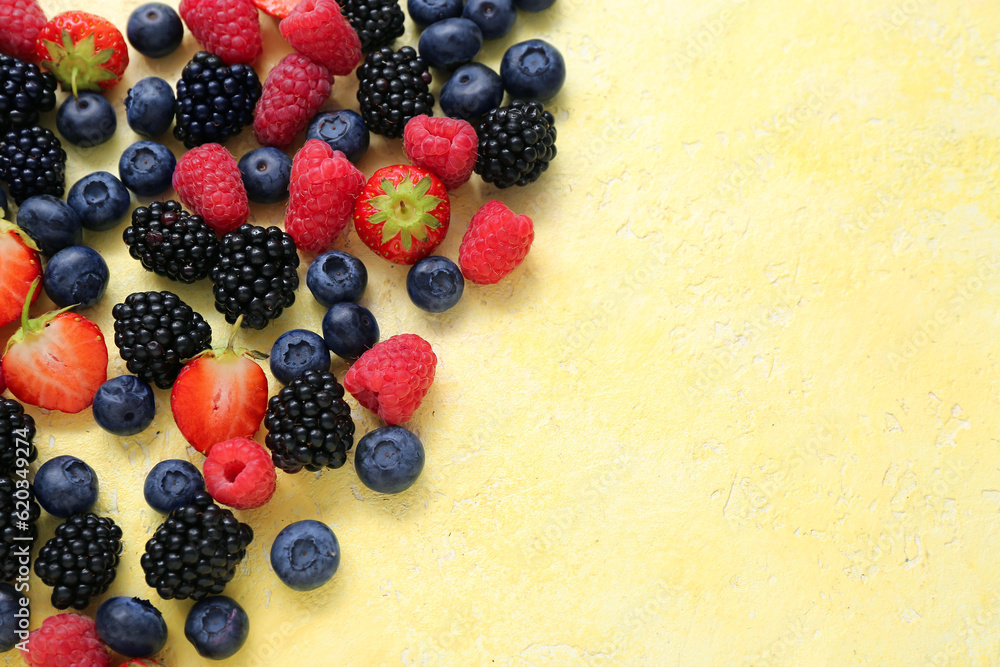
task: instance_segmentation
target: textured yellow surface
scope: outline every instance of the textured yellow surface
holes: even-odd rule
[[[386,335],[412,331],[429,339],[440,357],[437,381],[412,425],[428,447],[427,468],[417,486],[397,497],[381,497],[361,487],[351,466],[319,475],[281,475],[274,502],[242,516],[258,536],[228,592],[251,614],[251,640],[230,665],[302,664],[995,664],[1000,660],[998,367],[996,343],[1000,238],[996,230],[1000,97],[1000,19],[992,3],[919,0],[821,3],[766,0],[602,4],[560,0],[546,13],[522,16],[511,36],[487,45],[482,60],[496,67],[506,45],[537,35],[556,44],[566,56],[570,79],[551,107],[557,115],[559,156],[538,184],[499,197],[536,220],[536,244],[523,267],[497,287],[468,286],[464,301],[450,314],[429,317],[412,307],[404,292],[405,270],[376,259],[352,235],[339,245],[364,258],[372,277],[366,299]],[[124,525],[126,549],[112,594],[151,596],[138,565],[143,544],[161,518],[144,505],[139,487],[151,464],[168,457],[202,458],[183,446],[161,391],[156,421],[145,435],[122,439],[103,434],[89,416],[39,415],[41,459],[70,451],[88,460],[102,475],[100,509]],[[304,595],[285,589],[268,567],[267,548],[281,526],[307,517],[331,524],[343,547],[342,567],[329,586]],[[119,230],[85,236],[115,267],[105,302],[87,312],[110,334],[110,306],[138,288],[174,288],[223,332],[207,285],[178,286],[140,272],[124,250]],[[70,150],[70,182],[97,167],[114,171],[118,154],[132,139],[120,104],[129,83],[151,72],[173,81],[196,46],[189,34],[180,52],[158,63],[135,55],[125,82],[112,92],[122,124],[112,144],[93,151]],[[264,349],[287,327],[318,328],[322,312],[303,287],[296,305],[271,330],[244,336],[243,343]],[[494,190],[475,179],[454,196],[453,229],[442,250],[454,259],[467,218]],[[161,602],[172,636],[163,658],[169,665],[203,665],[182,636],[187,603]],[[360,167],[367,173],[401,159],[400,145],[376,141]],[[264,72],[287,50],[271,20],[266,18]],[[136,0],[119,5],[85,0],[78,5],[123,22]],[[331,101],[355,108],[353,79],[340,79]],[[48,614],[47,589],[33,579],[35,623]],[[280,223],[281,206],[253,210],[259,223]],[[378,424],[354,403],[359,435]],[[237,156],[254,146],[250,135],[228,144]],[[41,537],[49,538],[56,522],[45,517]],[[71,3],[43,3],[51,15]],[[417,43],[411,24],[400,43]]]

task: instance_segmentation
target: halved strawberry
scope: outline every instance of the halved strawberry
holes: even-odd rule
[[[255,353],[242,349],[234,349],[233,341],[242,323],[242,315],[236,322],[225,349],[208,350],[186,364],[178,375],[171,392],[171,410],[179,430],[194,448],[206,455],[216,443],[237,437],[252,438],[259,428],[267,408],[268,388],[266,376],[260,366],[250,358]]]
[[[34,281],[42,277],[42,269],[38,250],[33,241],[16,226],[0,218],[0,328],[18,319],[22,312],[25,300]],[[38,290],[32,296],[32,304],[38,298]]]
[[[51,312],[33,320],[28,318],[29,306],[41,282],[37,280],[32,283],[22,311],[22,326],[9,340],[0,366],[11,393],[22,402],[48,409],[77,414],[91,405],[98,389],[107,379],[108,352],[105,338],[97,325],[81,315],[63,310]]]
[[[253,0],[255,5],[266,13],[277,18],[282,19],[286,18],[299,3],[302,0]]]
[[[35,48],[37,57],[45,68],[52,71],[61,84],[63,90],[71,90],[75,97],[79,90],[107,90],[118,83],[129,63],[128,49],[122,33],[108,20],[93,14],[76,10],[62,13],[49,20],[39,33]]]

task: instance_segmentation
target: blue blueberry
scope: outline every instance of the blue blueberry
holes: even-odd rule
[[[565,62],[559,51],[549,43],[539,39],[532,39],[515,44],[507,49],[502,59],[500,72],[504,87],[511,97],[530,100],[546,100],[556,95],[563,86],[566,76]]]
[[[281,150],[271,147],[262,147],[250,151],[241,158],[238,165],[248,198],[257,203],[268,204],[280,202],[289,196],[289,187],[292,159]]]
[[[166,643],[168,635],[168,629],[160,611],[149,602],[139,598],[118,596],[109,598],[100,605],[95,616],[96,629],[99,636],[112,650],[129,658],[143,658],[150,657],[162,650]]]
[[[318,302],[327,307],[345,301],[358,301],[364,293],[368,280],[367,271],[361,260],[345,252],[333,250],[320,255],[313,260],[308,269],[306,280],[307,286]]]
[[[148,3],[139,7],[132,12],[127,23],[126,34],[129,43],[139,52],[149,57],[156,58],[165,56],[173,52],[180,44],[183,38],[183,26],[180,18],[174,9],[162,3]]]
[[[76,97],[68,96],[59,107],[56,117],[56,127],[65,140],[72,144],[83,147],[93,147],[108,141],[114,134],[117,128],[117,121],[114,109],[108,100],[98,93],[83,91]]]
[[[514,0],[515,5],[518,10],[532,12],[538,12],[546,9],[550,7],[554,4],[555,0]]]
[[[300,329],[293,329],[279,336],[272,347],[269,359],[270,369],[275,378],[287,385],[291,380],[309,370],[329,371],[331,363],[330,352],[321,336],[311,331]]]
[[[73,208],[61,200],[49,195],[36,195],[25,200],[17,211],[16,222],[35,242],[43,254],[50,256],[64,248],[82,243],[82,227],[80,219]]]
[[[462,16],[475,22],[482,32],[483,38],[488,40],[496,39],[505,35],[513,28],[517,18],[517,12],[513,0],[468,0],[464,6]]]
[[[86,246],[71,246],[61,250],[52,256],[46,265],[43,280],[44,291],[57,306],[62,307],[77,305],[84,307],[92,306],[103,297],[109,280],[109,268],[103,257],[96,251]]]
[[[389,425],[375,430],[365,435],[358,443],[355,455],[355,465],[358,476],[368,488],[381,493],[399,493],[410,487],[420,475],[425,461],[424,447],[416,435],[401,426]]]
[[[427,26],[442,20],[462,16],[463,0],[407,0],[407,8],[409,16],[420,26]]]
[[[359,113],[345,109],[317,114],[310,123],[307,129],[306,140],[317,139],[324,141],[334,149],[343,152],[352,163],[358,163],[368,150],[370,143],[370,133]]]
[[[328,348],[335,354],[348,361],[356,360],[367,350],[372,348],[379,341],[379,329],[376,319],[368,309],[353,302],[339,302],[329,308],[322,321],[323,337]]]
[[[174,155],[167,147],[159,143],[143,140],[133,144],[124,151],[119,161],[119,175],[123,183],[139,196],[156,196],[171,187],[171,181],[176,162]]]
[[[148,473],[144,483],[144,498],[152,508],[160,512],[166,513],[190,503],[195,495],[205,489],[205,483],[202,474],[197,467],[187,461],[179,459],[169,459],[157,463]]]
[[[149,384],[137,377],[129,375],[122,375],[106,381],[95,394],[92,410],[95,421],[105,430],[118,436],[129,436],[142,432],[151,424],[155,415],[155,397]]]
[[[470,63],[457,69],[443,86],[440,93],[439,100],[443,113],[448,116],[472,121],[500,106],[504,93],[501,76],[485,65],[478,63]]]
[[[307,591],[316,589],[329,581],[338,569],[340,561],[340,550],[336,536],[328,526],[316,520],[302,520],[289,525],[280,531],[273,542],[270,553],[270,562],[277,576],[290,588],[297,591]]]
[[[461,298],[464,290],[464,278],[458,266],[448,258],[440,256],[429,256],[417,262],[408,271],[406,285],[408,294],[412,302],[421,309],[434,313],[444,312],[457,304]]]
[[[99,231],[109,230],[117,225],[129,210],[131,201],[128,190],[118,178],[106,171],[98,171],[83,177],[72,186],[67,197],[67,202],[77,214],[83,227],[90,230]]]
[[[66,454],[49,460],[39,467],[34,480],[34,489],[37,501],[46,512],[58,518],[67,518],[73,514],[88,511],[97,500],[99,488],[98,478],[94,470],[80,459]]]
[[[458,66],[472,61],[482,48],[483,36],[477,24],[467,18],[449,18],[431,25],[421,34],[418,45],[420,57],[430,66],[450,70]]]
[[[0,583],[0,653],[8,652],[13,649],[18,642],[26,638],[28,633],[30,611],[28,598],[15,590],[13,586],[7,583]]]
[[[156,137],[162,135],[169,129],[174,117],[175,96],[173,90],[168,82],[158,77],[146,77],[137,82],[128,92],[124,102],[127,123],[132,130],[143,137]]]
[[[243,647],[249,632],[249,618],[241,606],[228,596],[211,596],[198,601],[190,608],[185,624],[185,636],[202,657],[217,660],[226,659],[236,654]]]

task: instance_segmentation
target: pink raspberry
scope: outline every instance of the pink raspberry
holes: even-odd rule
[[[331,90],[329,70],[297,52],[286,56],[270,71],[264,83],[262,94],[256,105],[253,125],[255,137],[263,145],[283,148],[292,142],[297,134],[301,132],[328,98]]]
[[[194,37],[207,51],[217,54],[227,65],[238,64],[253,64],[262,52],[262,38],[257,8],[251,0],[180,0],[179,13]]]
[[[450,191],[468,182],[477,161],[478,139],[475,129],[467,121],[453,118],[418,115],[409,120],[404,129],[404,150],[411,162],[430,171],[440,179]]]
[[[28,667],[107,667],[111,664],[109,650],[99,638],[94,621],[88,617],[72,613],[63,613],[46,618],[41,626],[30,633],[27,642],[27,651],[20,651]]]
[[[398,424],[408,421],[416,411],[429,390],[435,375],[437,359],[429,343],[416,334],[399,334],[379,343],[362,355],[348,370],[343,383],[344,388],[354,396],[362,406],[376,413],[386,424]]]
[[[495,284],[519,266],[528,253],[534,237],[533,222],[527,215],[517,215],[501,202],[493,200],[483,205],[472,218],[459,248],[459,265],[465,278],[476,284]]]
[[[195,213],[202,216],[207,224],[219,234],[224,234],[235,229],[247,221],[249,214],[248,198],[236,161],[224,147],[215,143],[209,143],[188,150],[177,163],[173,174],[172,183],[182,203]]]
[[[47,21],[44,12],[35,0],[1,0],[0,5],[0,52],[34,64],[39,62],[36,52],[36,43],[39,33]]]
[[[341,12],[339,4],[334,0],[302,0],[288,16],[279,23],[279,31],[295,49],[315,62],[327,68],[332,76],[350,75],[362,60],[361,44],[357,33]]]
[[[269,501],[275,492],[276,484],[276,471],[269,452],[256,442],[247,438],[239,437],[217,443],[210,449],[203,466],[206,488],[210,495],[218,502],[237,509],[251,509],[261,507]]]
[[[356,200],[366,180],[363,174],[339,151],[335,151],[323,141],[315,139],[307,141],[293,159],[289,189],[289,199],[285,216],[285,229],[293,238],[298,249],[309,252],[320,252],[326,250],[352,219]]]

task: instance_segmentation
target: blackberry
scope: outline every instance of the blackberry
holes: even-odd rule
[[[56,528],[54,536],[39,551],[34,566],[35,574],[47,585],[52,587],[51,604],[57,609],[85,609],[93,597],[103,594],[114,580],[122,549],[122,530],[111,518],[98,516],[92,513],[81,513],[71,516]]]
[[[289,473],[299,472],[303,468],[312,471],[318,471],[323,468],[338,468],[344,465],[347,451],[352,447],[355,428],[348,404],[343,400],[344,390],[333,374],[327,371],[307,371],[294,379],[269,400],[264,422],[268,432],[265,441],[272,454],[272,460],[275,466]]]
[[[147,543],[140,561],[148,585],[156,590],[162,599],[201,599],[209,595],[221,595],[227,583],[234,577],[236,567],[246,554],[246,547],[254,540],[251,527],[238,521],[230,510],[222,508],[215,504],[208,493],[201,491],[196,494],[190,503],[172,511]]]
[[[33,489],[21,475],[14,476],[0,475],[0,580],[7,582],[20,578],[26,578],[30,572],[30,553],[37,534],[36,522],[40,515],[40,507],[34,497]]]
[[[357,94],[362,118],[370,131],[391,138],[401,138],[406,122],[412,117],[423,114],[433,115],[434,97],[428,90],[432,77],[427,65],[412,47],[406,46],[396,51],[386,47],[367,55],[364,62],[357,72],[359,87]]]
[[[27,468],[27,464],[35,461],[37,457],[37,450],[33,443],[36,430],[33,418],[24,412],[23,406],[18,402],[12,399],[0,398],[0,474],[12,474],[21,469]],[[18,465],[18,459],[22,459],[21,465]]]
[[[51,73],[43,72],[38,66],[0,53],[0,131],[6,131],[11,128],[37,124],[39,120],[39,112],[52,110],[55,106],[57,81]]]
[[[208,276],[212,267],[217,263],[219,244],[213,229],[206,224],[202,217],[185,212],[180,203],[170,200],[165,202],[154,201],[146,207],[137,207],[132,214],[132,224],[123,232],[123,238],[133,258],[139,260],[144,268],[171,279],[185,283],[192,283]]]
[[[474,169],[483,179],[499,188],[506,188],[516,185],[523,186],[535,181],[547,167],[556,154],[556,130],[552,114],[545,110],[541,103],[512,100],[508,106],[495,109],[489,112],[477,129],[478,140],[478,159]]]
[[[130,372],[162,389],[170,388],[186,360],[209,348],[212,340],[211,328],[203,318],[175,294],[167,291],[157,292],[151,291],[130,294],[123,303],[116,304],[113,308],[115,343]]]
[[[181,78],[176,85],[176,91],[174,136],[188,148],[207,143],[224,143],[227,139],[240,133],[242,129],[253,122],[253,111],[263,88],[255,70],[247,64],[226,65],[219,56],[202,51],[197,53],[183,69]]]
[[[299,263],[296,245],[291,236],[274,226],[267,228],[246,224],[222,236],[219,263],[211,270],[211,278],[214,284],[215,308],[225,314],[226,322],[235,323],[239,316],[243,316],[242,327],[262,330],[274,319],[280,316],[285,308],[293,305],[299,282],[297,270]]]
[[[0,141],[0,181],[7,182],[9,194],[19,206],[29,196],[48,194],[60,198],[64,194],[66,154],[57,138],[52,131],[38,126],[30,126],[13,129],[5,133]]]
[[[356,31],[360,39],[362,51],[366,53],[393,45],[396,39],[404,34],[404,26],[405,16],[398,0],[339,0],[342,13]]]

